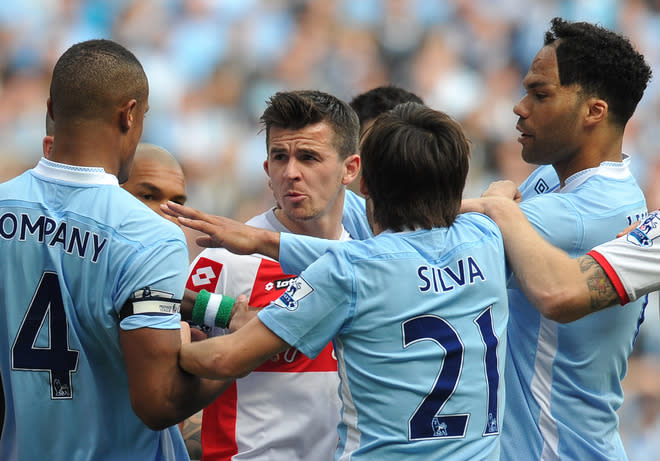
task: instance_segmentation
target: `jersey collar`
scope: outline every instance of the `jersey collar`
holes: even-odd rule
[[[623,154],[622,162],[603,162],[597,167],[585,169],[574,174],[566,179],[564,187],[560,188],[557,192],[564,193],[571,192],[593,176],[602,176],[615,179],[623,179],[632,175],[629,169],[630,162],[630,158],[627,154]]]
[[[39,162],[32,171],[36,174],[48,178],[82,184],[111,185],[119,186],[116,176],[106,173],[103,168],[97,167],[86,167],[64,164],[51,161],[45,158],[41,158]]]

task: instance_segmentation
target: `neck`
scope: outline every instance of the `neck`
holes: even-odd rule
[[[562,188],[565,184],[565,181],[571,176],[581,171],[588,169],[597,167],[604,162],[621,162],[623,158],[622,149],[622,137],[617,139],[611,139],[607,142],[584,148],[579,152],[561,161],[554,163],[553,166],[559,178]]]
[[[292,233],[326,239],[337,240],[341,237],[343,229],[341,221],[341,216],[337,217],[331,217],[327,215],[321,217],[303,220],[295,220],[289,219],[281,208],[276,208],[274,212],[276,218]]]
[[[55,132],[53,147],[48,159],[56,162],[71,165],[103,168],[105,172],[117,176],[120,166],[119,152],[121,152],[121,147],[118,141],[102,127],[81,127],[75,130],[69,130],[63,127]]]

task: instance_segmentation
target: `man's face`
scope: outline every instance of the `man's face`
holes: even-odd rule
[[[186,196],[184,175],[180,168],[175,167],[151,158],[139,158],[134,163],[130,178],[121,186],[145,204],[154,211],[167,219],[171,220],[176,223],[177,221],[163,213],[160,209],[160,205],[167,202],[169,200],[183,205],[186,201]]]
[[[281,222],[294,232],[304,232],[305,223],[325,217],[341,219],[343,200],[344,186],[353,180],[357,172],[350,172],[347,166],[355,155],[342,160],[334,145],[334,131],[325,121],[296,130],[271,127],[269,133],[268,158],[264,163],[264,168],[270,179],[270,185],[279,208],[276,213]]]
[[[539,51],[523,81],[526,93],[514,107],[514,112],[519,118],[516,128],[522,133],[518,139],[522,147],[522,157],[526,162],[534,164],[551,164],[555,165],[567,162],[577,153],[581,145],[582,126],[580,122],[585,106],[578,93],[579,85],[560,86],[556,55],[554,46],[545,46]]]

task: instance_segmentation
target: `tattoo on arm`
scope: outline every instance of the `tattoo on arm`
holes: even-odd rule
[[[189,455],[192,460],[200,460],[202,455],[201,434],[202,412],[201,411],[185,420],[182,433]]]
[[[594,312],[621,302],[619,297],[612,283],[601,266],[590,256],[581,256],[578,260],[581,272],[587,276],[587,287],[591,301],[591,310]]]

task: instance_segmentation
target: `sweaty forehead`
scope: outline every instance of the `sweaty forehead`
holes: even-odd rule
[[[559,85],[559,77],[556,54],[553,46],[545,46],[538,52],[533,61],[527,74],[523,80],[523,85],[527,88],[532,88],[544,85]]]
[[[277,127],[271,127],[269,135],[269,150],[276,148],[307,147],[326,148],[333,147],[334,135],[334,131],[328,123],[324,122],[314,124],[298,129],[293,129]]]

